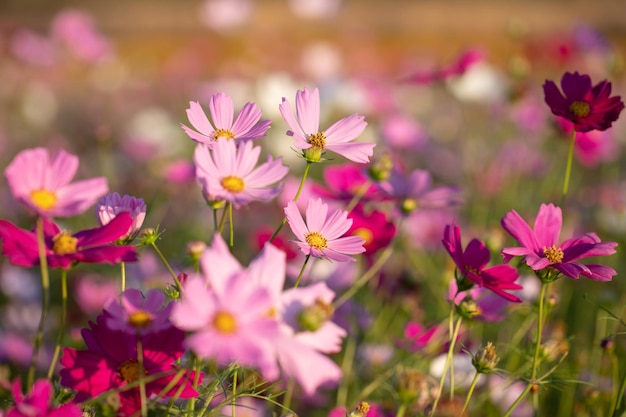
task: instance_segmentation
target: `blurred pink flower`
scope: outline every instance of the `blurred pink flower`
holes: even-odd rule
[[[75,404],[66,404],[58,406],[51,404],[54,394],[53,384],[49,380],[41,379],[35,381],[30,392],[26,394],[22,393],[20,378],[16,378],[12,385],[12,393],[15,404],[7,410],[6,417],[82,417],[82,408]]]
[[[252,142],[247,142],[238,147],[234,141],[220,140],[215,142],[211,151],[203,145],[197,145],[194,156],[197,178],[202,187],[204,195],[208,202],[221,201],[226,201],[233,204],[236,209],[253,201],[269,201],[278,195],[280,191],[280,185],[272,186],[283,179],[288,174],[288,168],[282,164],[282,158],[274,159],[270,154],[266,162],[255,168],[261,152],[261,147],[253,147]]]
[[[381,195],[379,189],[373,184],[369,183],[369,178],[363,169],[350,163],[349,164],[333,165],[326,166],[323,171],[323,186],[319,184],[312,184],[311,189],[312,193],[322,198],[342,201],[347,203],[357,195],[363,194],[359,201],[367,201],[380,199]]]
[[[34,148],[22,151],[16,155],[4,172],[14,197],[39,215],[45,217],[71,217],[82,213],[108,191],[107,179],[101,177],[70,183],[78,168],[79,158],[60,149],[51,159],[47,148]]]
[[[406,346],[411,351],[420,351],[436,353],[446,352],[449,341],[447,325],[441,324],[434,325],[428,328],[417,322],[409,321],[404,328],[404,335]]]
[[[361,236],[344,236],[354,222],[347,217],[348,211],[338,210],[328,213],[328,205],[323,203],[321,198],[309,200],[306,212],[306,223],[294,202],[289,202],[285,210],[287,220],[292,231],[298,239],[296,243],[304,254],[340,262],[355,261],[350,255],[358,254],[365,251],[364,245],[365,241]]]
[[[85,12],[77,10],[67,9],[57,14],[51,24],[51,36],[60,41],[73,53],[75,57],[87,62],[97,62],[112,55],[112,46],[108,39],[101,34],[96,28],[91,16]]]
[[[201,22],[209,28],[219,32],[224,32],[241,27],[247,24],[253,15],[254,3],[250,0],[204,0],[200,7],[200,12],[199,17]]]
[[[462,53],[449,65],[427,70],[419,71],[407,77],[405,81],[416,84],[431,84],[440,81],[445,81],[463,74],[472,66],[477,63],[484,61],[486,53],[482,49],[472,48]]]
[[[391,146],[398,149],[415,150],[421,150],[428,141],[428,134],[424,128],[413,118],[399,112],[395,112],[383,118],[381,129],[382,138]]]
[[[196,180],[195,169],[194,164],[190,161],[186,159],[181,159],[173,161],[164,167],[163,175],[166,180],[176,185],[191,182]]]
[[[375,143],[351,142],[363,132],[367,124],[362,116],[356,114],[343,118],[324,131],[319,131],[320,113],[320,102],[319,91],[316,87],[312,92],[305,88],[296,92],[296,116],[287,98],[283,98],[279,107],[280,112],[290,129],[286,134],[295,138],[295,147],[303,150],[304,158],[312,163],[320,161],[325,151],[329,150],[345,157],[353,162],[366,163],[372,155]]]
[[[602,162],[608,162],[616,160],[619,155],[619,149],[613,129],[605,130],[593,130],[586,132],[576,132],[574,141],[575,153],[579,161],[584,165],[588,167],[592,167],[597,165]],[[574,125],[569,120],[562,118],[557,118],[557,123],[569,140]]]
[[[74,299],[82,311],[89,315],[100,313],[105,306],[112,300],[119,295],[119,282],[100,278],[90,275],[86,275],[75,281],[74,290]]]
[[[123,292],[119,300],[115,298],[110,301],[105,308],[105,323],[112,330],[118,330],[133,334],[143,335],[148,333],[160,331],[172,326],[169,316],[174,305],[170,302],[166,303],[166,297],[162,290],[156,289],[152,289],[144,296],[140,290],[134,288],[130,288]]]
[[[535,271],[538,271],[549,268],[570,278],[577,279],[581,276],[597,281],[610,281],[617,272],[608,266],[593,264],[582,264],[576,261],[585,257],[607,256],[615,253],[616,242],[601,242],[600,238],[594,233],[589,233],[569,239],[559,245],[558,241],[562,225],[562,209],[551,204],[541,204],[532,230],[515,210],[508,211],[501,221],[502,227],[520,243],[521,247],[511,247],[502,249],[502,253],[505,263],[517,256],[522,256],[527,265]]]
[[[237,144],[258,139],[264,136],[266,132],[270,127],[271,121],[267,120],[260,121],[261,111],[254,103],[249,102],[245,104],[233,122],[234,106],[231,97],[223,93],[212,94],[209,105],[213,125],[209,120],[198,102],[190,102],[190,106],[186,111],[190,123],[197,131],[191,129],[184,124],[180,125],[190,138],[211,148],[218,139],[234,140]]]
[[[132,222],[130,215],[126,212],[122,212],[112,221],[104,226],[86,230],[73,234],[60,229],[58,225],[48,219],[44,219],[43,228],[48,266],[52,268],[68,269],[77,263],[106,263],[133,262],[137,260],[136,250],[134,246],[122,246],[112,245],[127,232]],[[13,265],[30,267],[40,264],[39,252],[36,232],[21,229],[6,220],[0,220],[0,239],[3,243],[2,251]]]
[[[48,38],[40,35],[28,29],[20,29],[13,34],[10,41],[10,45],[11,51],[16,58],[28,64],[46,67],[53,66],[57,61],[57,55],[52,41]]]
[[[132,224],[127,233],[120,238],[123,240],[133,237],[140,230],[146,215],[146,205],[143,199],[127,195],[121,196],[116,192],[104,196],[99,199],[96,205],[96,212],[101,225],[106,225],[117,216],[120,212],[129,212],[132,220]]]

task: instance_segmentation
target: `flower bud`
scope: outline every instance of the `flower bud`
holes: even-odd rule
[[[103,226],[107,224],[117,216],[120,212],[128,212],[132,220],[132,223],[127,233],[120,238],[121,241],[131,241],[140,229],[145,218],[147,208],[143,199],[127,195],[121,196],[117,193],[112,193],[104,196],[99,199],[96,205],[96,210],[99,222]]]
[[[378,182],[386,180],[390,177],[391,171],[393,167],[393,162],[391,158],[388,154],[384,154],[372,165],[368,171],[371,179]]]
[[[608,351],[612,350],[614,346],[614,342],[612,337],[608,336],[608,337],[603,338],[601,342],[600,341],[600,346],[603,350]]]
[[[472,364],[478,373],[487,374],[491,373],[493,371],[500,359],[496,354],[496,350],[494,345],[489,341],[485,347],[481,347],[476,355],[472,357]]]
[[[482,312],[480,308],[476,302],[468,294],[456,307],[456,312],[462,317],[466,319],[470,320],[477,316],[481,314]]]
[[[207,247],[206,243],[199,241],[192,241],[187,244],[186,249],[187,253],[190,257],[193,262],[198,262],[201,256],[204,252]]]
[[[313,146],[307,149],[304,149],[302,153],[304,158],[307,162],[315,163],[320,161],[322,157],[323,149],[319,147],[315,146]]]
[[[332,306],[326,303],[322,299],[317,299],[314,304],[303,308],[297,316],[297,321],[303,331],[315,331],[322,327],[324,323],[332,317],[334,310]]]

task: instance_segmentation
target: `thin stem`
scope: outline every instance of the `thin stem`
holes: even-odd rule
[[[193,382],[193,386],[194,390],[197,390],[200,375],[201,361],[198,357],[194,355],[192,363],[193,363],[192,367],[195,372]],[[196,397],[192,397],[188,403],[188,410],[191,416],[195,410]]]
[[[619,364],[617,356],[613,350],[609,354],[612,366],[613,380],[613,387],[611,397],[611,402],[609,410],[615,410],[617,407],[618,388],[619,378]]]
[[[294,288],[296,288],[298,287],[303,274],[307,264],[311,256],[310,254],[308,255],[306,255],[306,257],[302,267],[295,283]]]
[[[549,284],[542,281],[540,294],[539,299],[539,308],[537,321],[536,340],[533,357],[531,369],[531,375],[530,382],[531,384],[535,383],[538,371],[540,359],[541,343],[543,329],[544,311],[544,307],[547,289]]]
[[[618,392],[619,393],[615,403],[615,406],[613,410],[612,417],[616,417],[619,415],[618,413],[620,409],[621,404],[623,400],[624,393],[626,390],[626,374],[625,374],[620,385]]]
[[[511,414],[517,407],[530,391],[534,384],[531,380],[527,385],[524,390],[520,395],[509,408],[505,413],[503,417],[509,417]]]
[[[309,172],[312,162],[307,161],[303,174],[300,184],[295,196],[294,195],[293,201],[296,202],[300,195]],[[273,241],[280,231],[285,225],[287,222],[287,220],[284,216],[281,222],[275,231],[272,235],[269,240],[270,244]]]
[[[141,336],[137,334],[137,356],[139,368],[139,376],[138,376],[140,396],[141,406],[141,417],[147,417],[147,407],[146,384],[144,378],[145,374],[144,365],[143,349],[142,345]]]
[[[463,414],[468,406],[472,395],[478,380],[480,373],[476,372],[474,376],[468,391],[464,405],[462,410],[460,414],[463,415]]]
[[[231,413],[232,417],[236,417],[236,398],[237,384],[238,368],[235,368],[233,378],[232,390],[231,401]]]
[[[405,403],[402,403],[398,409],[395,417],[402,417],[405,415],[406,409],[407,407]]]
[[[348,394],[349,376],[353,367],[356,350],[356,336],[353,332],[349,332],[354,336],[348,338],[341,366],[343,376],[341,384],[337,392],[337,407],[346,406]]]
[[[43,228],[43,218],[39,217],[36,222],[36,230],[41,273],[42,295],[42,309],[36,335],[33,344],[33,350],[27,378],[27,390],[29,392],[34,382],[36,362],[42,342],[44,325],[47,317],[50,303],[50,284],[48,268],[44,233]]]
[[[173,278],[179,292],[182,292],[182,286],[176,274],[171,267],[169,263],[163,254],[159,249],[153,241],[151,245]]]
[[[369,179],[366,181],[358,188],[353,197],[350,201],[346,207],[346,211],[351,212],[356,206],[366,193],[369,188],[371,184],[371,181]]]
[[[563,206],[568,190],[571,172],[574,145],[576,134],[576,130],[573,129],[571,139],[570,139],[568,155],[566,169],[563,186],[562,192],[561,203],[561,207]]]
[[[61,285],[62,301],[61,320],[60,324],[56,343],[54,353],[49,367],[47,376],[49,380],[52,378],[60,352],[63,342],[65,331],[67,319],[67,301],[68,297],[67,284],[67,270],[63,269],[61,272]]]
[[[233,207],[232,203],[228,203],[228,207],[229,225],[229,240],[231,249],[234,245],[234,235],[233,214]]]
[[[121,265],[121,290],[122,294],[125,290],[126,286],[126,279],[125,262],[121,262],[120,267]]]
[[[226,215],[227,217],[227,212],[226,208],[225,208],[222,214],[222,217],[221,217],[217,232],[220,234],[222,233],[225,223]]]
[[[454,349],[462,321],[462,317],[459,317],[449,342],[449,348],[448,352],[440,380],[437,394],[430,415],[433,416],[435,415],[436,408],[442,393],[446,375],[449,369],[452,362]],[[450,320],[452,323],[454,312],[454,305],[453,303],[450,315]],[[451,387],[451,391],[453,388],[453,383],[454,375],[451,374],[450,377]]]
[[[214,230],[217,231],[218,229],[218,218],[217,213],[218,209],[217,208],[213,208],[213,216]]]
[[[287,387],[282,405],[285,409],[290,409],[291,404],[295,387],[295,379],[292,377],[288,377],[287,386]]]

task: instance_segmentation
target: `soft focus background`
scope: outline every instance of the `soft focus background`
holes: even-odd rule
[[[194,144],[182,131],[189,100],[207,103],[210,95],[221,90],[234,98],[236,110],[249,100],[257,103],[273,127],[259,143],[267,153],[283,157],[296,180],[304,165],[294,152],[277,108],[283,96],[293,103],[297,89],[319,86],[325,126],[350,113],[364,114],[369,124],[361,140],[376,141],[375,159],[388,152],[401,167],[431,171],[435,184],[461,186],[466,203],[455,212],[416,214],[405,222],[399,251],[376,283],[376,291],[357,300],[371,315],[359,336],[359,343],[394,348],[408,320],[430,323],[445,321],[449,307],[445,298],[454,271],[440,244],[443,226],[453,218],[464,227],[464,243],[477,236],[495,250],[513,244],[498,225],[503,214],[514,208],[530,221],[542,202],[559,202],[567,149],[565,137],[543,101],[542,84],[547,78],[558,82],[565,71],[589,73],[594,83],[608,78],[615,94],[626,96],[626,3],[622,0],[383,1],[373,0],[160,0],[56,1],[0,0],[0,167],[5,167],[19,150],[36,146],[65,149],[81,157],[80,179],[105,174],[113,191],[145,198],[149,210],[144,225],[166,230],[160,245],[170,261],[181,269],[188,266],[184,253],[190,240],[207,240],[214,221],[195,182],[192,160]],[[607,319],[599,305],[620,316],[626,303],[625,262],[620,250],[605,262],[619,271],[611,284],[561,279],[553,286],[556,306],[549,333],[556,348],[571,349],[561,377],[592,382],[599,397],[610,395],[610,364],[599,350],[599,340],[621,327]],[[604,240],[626,245],[626,179],[623,171],[626,124],[624,114],[611,130],[580,142],[575,159],[562,239],[593,230]],[[13,364],[28,363],[29,332],[36,328],[39,315],[38,275],[15,269],[4,263],[1,284],[0,360]],[[77,330],[99,311],[105,296],[103,283],[114,282],[117,270],[80,267],[73,271],[73,325]],[[237,254],[245,264],[258,250],[252,232],[263,226],[276,227],[285,198],[270,205],[252,205],[235,213]],[[564,384],[549,392],[552,416],[593,415],[594,398],[584,385]],[[533,277],[525,277],[525,304],[500,325],[487,326],[474,334],[507,346],[515,330],[532,325]],[[145,250],[138,265],[129,265],[130,285],[146,287],[163,284],[169,277],[152,253]],[[15,203],[3,181],[0,186],[0,217],[29,228],[33,219]],[[448,79],[441,79],[439,70],[452,66],[469,50],[477,60]],[[367,363],[350,378],[352,396],[373,377]],[[63,222],[68,228],[94,227],[96,218],[90,213]],[[509,347],[507,364],[514,370],[527,359],[517,346]],[[322,182],[322,167],[312,173],[312,180]],[[616,338],[616,352],[624,353],[623,338]]]

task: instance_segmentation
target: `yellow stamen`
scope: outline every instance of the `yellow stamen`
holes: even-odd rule
[[[373,234],[371,230],[367,228],[361,227],[363,228],[357,228],[351,233],[355,236],[359,236],[363,238],[365,242],[365,244],[372,242],[373,238]]]
[[[569,112],[577,117],[585,117],[589,115],[590,111],[590,107],[588,103],[579,101],[575,101],[570,104],[569,108]]]
[[[221,184],[225,190],[234,193],[238,193],[244,190],[244,181],[240,177],[232,176],[228,176],[221,179]]]
[[[125,382],[130,383],[135,381],[139,379],[140,371],[140,367],[138,362],[134,360],[127,360],[120,365],[118,369],[118,374]],[[144,370],[144,375],[147,374]]]
[[[564,254],[562,250],[554,245],[552,245],[552,246],[548,248],[544,247],[543,250],[543,254],[550,262],[552,264],[561,262],[564,256]]]
[[[314,134],[309,135],[308,139],[308,143],[309,143],[314,147],[322,149],[324,149],[326,142],[326,138],[323,131],[322,132],[318,132]]]
[[[44,210],[48,210],[52,208],[56,203],[57,199],[56,194],[46,190],[36,190],[30,193],[30,197],[33,204],[39,208]]]
[[[143,310],[139,310],[129,315],[128,321],[133,327],[140,328],[144,328],[149,327],[153,320],[153,318],[151,314]]]
[[[317,232],[309,232],[305,237],[306,242],[312,247],[318,249],[323,249],[328,247],[327,243],[327,239]]]
[[[213,321],[213,325],[219,332],[223,333],[230,334],[235,332],[237,328],[237,323],[235,317],[230,313],[224,311],[220,311],[214,316]]]
[[[68,231],[63,231],[53,237],[53,252],[58,255],[63,255],[75,253],[77,249],[77,238],[73,237]]]
[[[221,138],[224,138],[228,140],[234,139],[235,137],[234,133],[228,130],[224,129],[216,129],[214,133],[213,134],[213,139],[216,141]]]

